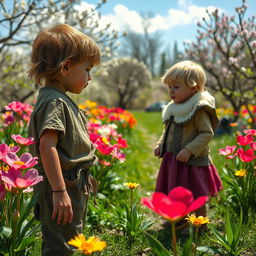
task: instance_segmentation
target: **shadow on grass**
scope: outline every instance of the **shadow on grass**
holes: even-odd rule
[[[150,228],[147,232],[152,235],[163,244],[163,245],[167,250],[171,250],[172,239],[171,232],[171,225],[168,223],[164,223],[160,225],[159,229],[155,230],[151,229]],[[178,246],[182,247],[186,244],[185,243],[188,238],[189,237],[182,234],[182,230],[177,230],[176,232],[177,244]]]

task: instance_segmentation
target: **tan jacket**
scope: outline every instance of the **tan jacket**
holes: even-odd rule
[[[189,150],[192,155],[187,163],[189,165],[205,166],[211,164],[211,159],[209,155],[209,149],[208,144],[214,136],[214,132],[218,124],[218,120],[215,109],[215,104],[208,104],[204,97],[204,103],[198,104],[197,98],[193,96],[194,100],[187,104],[185,103],[189,110],[194,108],[190,106],[195,106],[194,110],[186,113],[189,118],[185,118],[188,120],[182,120],[176,117],[177,120],[175,122],[175,116],[171,115],[170,117],[166,116],[166,111],[168,111],[168,108],[175,107],[170,104],[164,111],[163,115],[165,126],[161,137],[157,143],[160,145],[160,157],[162,157],[165,152],[171,152],[174,154],[178,154],[181,149],[185,148]],[[206,98],[213,97],[207,94],[203,94]]]

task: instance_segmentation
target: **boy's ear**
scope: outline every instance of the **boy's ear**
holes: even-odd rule
[[[70,60],[66,60],[62,63],[61,74],[64,76],[66,76],[68,73],[70,69],[71,63],[71,61]]]

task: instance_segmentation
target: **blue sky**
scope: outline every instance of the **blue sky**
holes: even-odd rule
[[[152,32],[157,31],[161,31],[163,39],[166,45],[173,45],[175,40],[182,49],[183,41],[188,40],[192,41],[195,37],[197,29],[196,22],[205,15],[205,9],[213,10],[213,9],[218,8],[223,12],[232,15],[235,13],[235,7],[240,6],[243,0],[108,0],[107,3],[102,6],[101,11],[103,17],[102,21],[106,22],[110,21],[113,25],[114,28],[122,32],[129,28],[137,32],[142,31],[141,22],[142,14],[152,14],[152,26],[151,28]],[[246,3],[248,5],[247,16],[250,16],[256,14],[256,0],[247,0]],[[82,2],[90,4],[96,4],[98,0],[88,0]]]

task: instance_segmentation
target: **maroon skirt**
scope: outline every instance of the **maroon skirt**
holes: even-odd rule
[[[222,183],[219,176],[216,168],[213,164],[206,166],[192,166],[182,162],[176,160],[176,156],[169,152],[166,152],[163,157],[160,169],[157,180],[156,188],[156,192],[161,192],[167,194],[175,187],[182,186],[190,190],[193,194],[195,199],[196,198],[203,195],[210,196],[215,196],[219,193],[217,192],[222,189]]]

